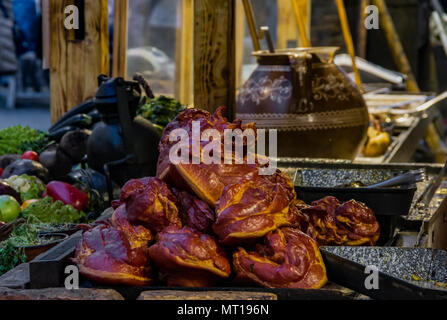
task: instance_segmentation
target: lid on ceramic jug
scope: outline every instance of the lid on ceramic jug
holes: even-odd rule
[[[269,50],[256,51],[252,53],[253,56],[258,58],[267,57],[272,57],[291,56],[297,54],[308,53],[317,55],[321,61],[328,63],[333,63],[335,54],[339,49],[339,47],[311,47],[307,48],[302,47],[298,48],[277,49],[274,53],[267,51]]]

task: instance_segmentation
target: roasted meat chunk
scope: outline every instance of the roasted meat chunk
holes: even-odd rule
[[[380,227],[372,210],[362,203],[352,200],[341,205],[335,197],[327,197],[321,200],[313,202],[311,206],[301,207],[300,213],[305,216],[308,222],[301,225],[301,229],[315,239],[321,245],[345,245],[349,246],[370,245],[374,245],[378,239],[380,234]]]
[[[181,222],[178,214],[178,210],[175,204],[177,200],[164,182],[156,178],[146,178],[144,179],[130,181],[123,189],[120,201],[125,204],[129,221],[133,224],[138,225],[142,225],[155,233],[162,231],[166,227],[171,226],[181,227]]]
[[[146,246],[156,240],[151,231],[140,225],[134,225],[129,222],[127,213],[125,205],[120,205],[114,212],[111,219],[111,223],[113,227],[125,234],[132,248]]]
[[[236,157],[234,152],[232,152],[231,164],[225,163],[224,133],[226,129],[253,130],[254,135],[256,135],[256,129],[253,124],[249,125],[242,125],[240,121],[232,123],[228,122],[222,115],[222,108],[219,108],[214,115],[202,110],[192,109],[188,109],[176,117],[176,119],[167,126],[163,134],[159,147],[160,155],[157,170],[157,177],[177,187],[195,194],[202,200],[214,207],[222,194],[223,190],[227,185],[232,184],[245,177],[247,178],[256,174],[260,165],[255,162],[251,163],[246,159],[248,142],[245,138],[243,141],[245,151],[239,165],[234,161]],[[177,129],[184,129],[189,135],[188,147],[190,163],[184,163],[172,164],[170,156],[172,149],[178,142],[170,139],[171,133]],[[215,129],[220,135],[221,141],[214,140],[202,142],[199,137],[193,135],[193,122],[198,122],[201,134],[208,129]],[[220,150],[221,158],[218,163],[208,163],[203,160],[204,151],[210,143],[220,145]],[[193,145],[197,145],[200,150],[200,155],[196,162],[193,161]]]
[[[148,254],[149,244],[152,240],[152,236],[149,230],[139,227],[133,230],[129,229],[125,231],[121,231],[110,224],[105,223],[84,231],[81,241],[77,245],[75,256],[75,261],[79,267],[81,275],[97,283],[113,285],[124,285],[139,286],[150,285],[152,282],[152,270]],[[120,228],[124,225],[115,220],[119,224]]]
[[[173,192],[177,199],[177,206],[179,210],[179,214],[181,219],[184,226],[190,227],[200,232],[208,234],[212,233],[212,226],[215,220],[215,215],[214,210],[211,210],[208,204],[187,192],[174,189],[173,188]]]
[[[380,234],[380,227],[373,211],[364,204],[353,200],[345,203],[337,208],[336,213],[337,225],[339,229],[339,233],[348,238],[346,245],[354,246],[367,245],[373,246],[379,238]]]
[[[326,269],[320,252],[317,243],[307,235],[296,229],[288,228],[282,228],[269,233],[265,238],[265,244],[258,244],[255,251],[251,252],[247,252],[244,248],[239,248],[233,255],[233,265],[237,280],[245,284],[254,284],[269,288],[284,288],[317,289],[322,287],[327,283]]]
[[[225,252],[210,235],[203,234],[191,228],[187,227],[180,229],[173,227],[168,227],[164,231],[157,234],[156,243],[149,248],[149,253],[152,260],[158,266],[160,273],[160,278],[166,281],[167,285],[171,286],[190,287],[200,287],[213,285],[217,280],[230,277],[231,267]]]
[[[269,176],[256,176],[250,179],[245,179],[227,187],[222,196],[216,209],[217,219],[213,227],[214,232],[218,235],[220,242],[226,245],[236,245],[249,242],[261,238],[271,231],[284,226],[294,226],[296,222],[296,216],[295,209],[292,205],[296,197],[292,181],[288,177],[278,171],[275,175]]]

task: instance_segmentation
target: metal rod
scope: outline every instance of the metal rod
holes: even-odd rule
[[[258,28],[257,28],[252,5],[251,0],[242,0],[243,2],[245,12],[247,20],[248,25],[250,32],[253,44],[254,50],[256,51],[260,51],[261,47],[260,42],[258,36]]]
[[[307,30],[301,10],[297,0],[291,0],[294,8],[294,10],[298,25],[300,37],[303,47],[310,47],[311,45],[310,41],[307,34]]]
[[[379,10],[380,16],[380,24],[384,31],[385,36],[387,40],[393,59],[398,68],[400,72],[407,75],[407,88],[409,92],[420,92],[420,90],[413,73],[409,62],[407,57],[405,53],[388,9],[384,0],[372,0],[372,4],[376,6]]]
[[[354,46],[351,33],[349,27],[346,11],[343,0],[336,0],[337,7],[340,20],[344,38],[347,48],[352,60],[352,65],[355,76],[355,80],[358,87],[361,92],[363,92],[363,87],[359,71],[357,67]]]
[[[269,50],[270,53],[274,53],[275,51],[275,50],[268,26],[262,26],[260,29],[260,39],[264,39],[265,37]]]
[[[369,0],[361,0],[360,7],[360,11],[359,15],[360,17],[358,25],[358,44],[357,42],[358,50],[358,56],[364,59],[366,59],[367,41],[368,35],[367,30],[364,24],[364,22],[367,16],[366,15],[366,9],[369,5]]]

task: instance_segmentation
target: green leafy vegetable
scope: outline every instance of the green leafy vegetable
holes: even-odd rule
[[[30,141],[21,141],[18,147],[19,148],[21,152],[19,153],[23,153],[27,151],[34,151],[40,154],[50,147],[51,145],[55,144],[55,141],[50,140],[50,139],[47,134],[42,134],[38,139]]]
[[[35,176],[22,175],[20,176],[13,176],[7,179],[6,178],[6,182],[21,195],[22,200],[25,201],[33,199],[37,199],[41,198],[45,190],[45,186],[43,182]]]
[[[46,136],[44,133],[37,130],[26,127],[19,125],[0,130],[0,155],[9,154],[19,154],[24,153],[20,146],[21,144],[26,143],[34,142],[39,140]]]
[[[11,239],[9,239],[0,243],[0,276],[4,274],[22,263],[26,262],[27,258],[23,249],[16,248]]]
[[[160,96],[160,97],[153,99],[148,98],[143,105],[139,108],[138,114],[150,121],[161,129],[161,131],[180,113],[187,109],[178,100],[164,96]]]
[[[21,225],[14,228],[9,239],[15,247],[22,247],[38,245],[40,244],[39,233],[36,222],[39,223],[35,217],[30,217],[30,219],[25,223]]]
[[[43,199],[38,201],[31,204],[21,213],[24,218],[28,218],[33,215],[43,223],[78,223],[84,220],[86,216],[84,212],[78,211],[70,205],[66,205],[60,201],[55,201],[55,203],[51,197],[47,197]]]

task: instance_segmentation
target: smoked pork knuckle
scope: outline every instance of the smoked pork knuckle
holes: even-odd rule
[[[307,235],[296,229],[288,228],[282,228],[269,233],[265,238],[264,244],[257,244],[255,251],[248,251],[241,247],[233,254],[233,267],[236,274],[236,280],[244,284],[255,284],[259,286],[270,288],[319,289],[327,283],[326,269],[317,243]]]
[[[211,286],[220,279],[224,279],[229,277],[231,273],[231,267],[225,252],[212,236],[201,233],[189,227],[185,227],[181,229],[173,227],[168,227],[164,231],[157,234],[155,244],[149,248],[149,255],[159,269],[160,279],[165,281],[168,286],[187,287],[198,287]]]
[[[105,223],[84,231],[81,241],[77,245],[75,256],[75,260],[82,276],[96,283],[111,285],[145,286],[152,284],[152,270],[148,253],[149,245],[153,238],[149,230],[144,230],[143,226],[132,231],[128,228],[126,232],[121,231],[110,224]],[[131,232],[136,234],[130,235]]]
[[[307,217],[308,224],[302,224],[302,230],[311,236],[321,245],[334,245],[347,246],[374,245],[377,241],[380,235],[380,227],[373,211],[364,204],[353,200],[342,204],[334,197],[328,197],[313,202],[311,206],[301,207],[300,213]]]
[[[174,226],[181,228],[181,224],[176,203],[177,200],[168,187],[166,183],[156,178],[144,178],[146,179],[134,180],[127,183],[123,188],[120,200],[123,203],[125,203],[129,221],[135,225],[142,225],[156,234],[169,226]]]
[[[295,208],[292,205],[296,197],[292,181],[286,176],[278,171],[277,173],[271,176],[256,176],[250,179],[245,179],[227,187],[219,201],[219,205],[216,210],[217,219],[213,227],[213,229],[222,244],[232,246],[251,242],[263,237],[268,233],[278,228],[285,226],[294,226],[296,218]]]
[[[174,189],[173,188],[173,192],[177,199],[177,206],[179,210],[179,214],[181,219],[184,226],[188,226],[200,232],[208,234],[212,233],[212,226],[215,221],[215,214],[213,209],[212,211],[207,203],[201,200],[187,192]]]
[[[240,165],[235,163],[235,152],[230,153],[231,163],[226,165],[225,160],[224,135],[226,129],[233,130],[238,129],[242,131],[251,129],[256,137],[256,129],[254,124],[243,125],[239,120],[233,123],[228,122],[222,115],[222,108],[219,108],[214,115],[202,110],[193,109],[189,109],[178,115],[165,129],[160,144],[159,149],[160,155],[157,170],[157,177],[177,187],[191,192],[210,205],[210,206],[215,207],[225,187],[238,181],[242,178],[246,178],[251,177],[257,173],[259,166],[254,160],[252,164],[246,159],[247,153],[247,139],[242,140],[244,144],[242,157]],[[188,163],[180,163],[176,164],[172,163],[170,155],[172,148],[180,142],[171,140],[170,134],[177,129],[184,129],[188,134],[187,146],[189,159]],[[213,129],[220,134],[220,140],[202,141],[201,137],[193,135],[193,122],[199,123],[200,133],[204,132],[208,129]],[[218,143],[221,157],[218,163],[206,163],[203,158],[206,149],[212,143]],[[200,153],[196,162],[193,161],[193,145],[198,146]]]

